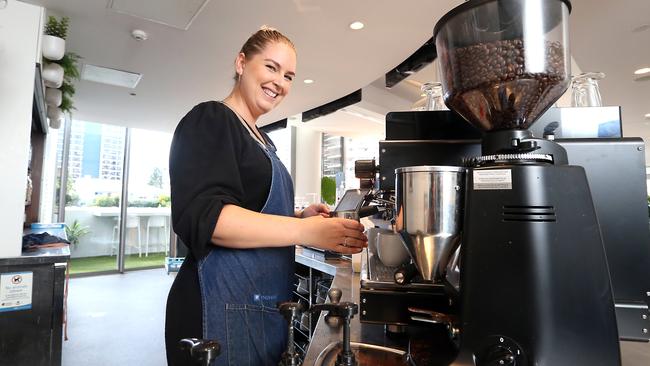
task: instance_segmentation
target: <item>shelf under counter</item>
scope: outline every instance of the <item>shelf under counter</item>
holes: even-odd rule
[[[296,262],[333,276],[331,287],[340,289],[342,293],[341,301],[351,301],[359,304],[360,279],[359,274],[353,272],[351,260],[342,259],[326,259],[323,253],[299,247],[296,247]],[[321,352],[330,344],[341,340],[343,331],[341,327],[330,327],[325,320],[324,311],[319,317],[304,358],[303,366],[313,365]],[[392,340],[385,334],[383,325],[371,324],[361,324],[359,314],[351,320],[351,341],[367,343],[406,350],[406,341]]]

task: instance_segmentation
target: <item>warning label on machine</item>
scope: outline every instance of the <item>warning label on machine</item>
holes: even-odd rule
[[[12,273],[4,273],[0,274],[0,312],[31,309],[32,301],[33,279],[33,272],[16,272]]]
[[[489,170],[473,170],[473,190],[507,190],[512,189],[512,177],[510,169],[493,169]]]

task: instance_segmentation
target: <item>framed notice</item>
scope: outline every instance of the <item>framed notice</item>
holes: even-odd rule
[[[33,272],[15,272],[11,273],[0,273],[0,312],[14,311],[31,309],[32,305],[33,277]]]

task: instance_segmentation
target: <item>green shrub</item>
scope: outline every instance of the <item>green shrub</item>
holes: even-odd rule
[[[330,205],[334,204],[336,200],[336,180],[332,177],[321,177],[321,194],[322,200],[326,203]]]
[[[158,200],[160,208],[161,207],[170,207],[171,205],[171,199],[169,195],[160,195]]]
[[[134,200],[128,202],[128,207],[159,207],[159,201],[153,200],[150,201],[146,200]]]
[[[48,16],[48,20],[44,30],[44,34],[66,39],[68,30],[69,22],[69,17],[64,17],[59,21],[56,17],[52,16]]]
[[[55,61],[50,61],[59,64],[63,68],[64,72],[64,79],[69,82],[75,80],[80,80],[80,73],[78,64],[81,59],[79,55],[73,52],[66,52],[63,57],[59,60]],[[74,94],[74,89],[73,89],[71,94]]]
[[[80,73],[78,64],[81,57],[75,53],[67,51],[61,60],[55,61],[47,61],[50,62],[59,64],[64,70],[64,80],[61,87],[59,88],[62,92],[62,102],[60,106],[61,110],[71,115],[72,110],[77,110],[73,105],[73,98],[76,91],[73,82],[80,79]]]
[[[118,207],[119,205],[119,197],[115,196],[105,195],[106,196],[102,196],[95,198],[94,203],[95,206],[102,207]]]

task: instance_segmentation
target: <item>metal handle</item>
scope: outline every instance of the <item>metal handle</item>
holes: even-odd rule
[[[297,318],[305,309],[303,304],[294,302],[282,302],[277,305],[279,311],[284,317],[288,321],[293,318]]]
[[[458,338],[460,331],[458,325],[458,320],[456,316],[441,313],[434,311],[425,309],[410,307],[409,306],[408,311],[413,314],[410,318],[414,321],[435,324],[446,324],[450,339],[454,340]]]
[[[380,211],[380,207],[375,205],[371,206],[366,206],[359,209],[359,218],[361,218],[374,215],[378,213]]]
[[[189,351],[191,359],[204,366],[209,366],[212,361],[220,354],[220,347],[219,343],[213,340],[208,340],[193,338],[187,338],[179,340],[179,346],[181,350]]]
[[[279,311],[285,318],[288,324],[288,335],[287,348],[282,355],[278,366],[300,366],[300,357],[296,351],[294,341],[294,331],[293,324],[304,311],[304,307],[301,303],[289,302],[282,302],[277,305]]]
[[[342,296],[342,292],[340,289],[332,287],[329,291],[328,289],[328,296],[332,304],[338,304]]]

